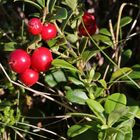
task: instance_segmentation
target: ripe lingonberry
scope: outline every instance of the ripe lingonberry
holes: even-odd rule
[[[86,11],[82,17],[83,21],[83,24],[81,23],[79,26],[79,36],[88,36],[88,32],[91,36],[94,34],[95,34],[97,27],[95,19],[95,17],[91,14],[87,12]],[[83,27],[85,26],[85,28]],[[84,29],[86,28],[86,30]],[[84,24],[84,26],[83,25]]]
[[[43,25],[42,29],[41,36],[43,40],[49,40],[55,38],[57,34],[57,30],[54,24],[50,23],[47,23]]]
[[[36,83],[38,81],[39,77],[39,76],[38,72],[35,71],[31,69],[26,69],[23,73],[19,74],[19,80],[27,86],[29,86],[29,87]]]
[[[8,63],[13,71],[17,73],[22,73],[23,72],[30,67],[31,62],[30,57],[27,52],[21,49],[18,49],[10,53],[8,60]]]
[[[39,72],[43,72],[49,69],[51,65],[51,63],[53,59],[51,51],[47,48],[45,47],[40,47],[36,49],[33,53],[31,57],[31,67],[35,70]]]
[[[34,35],[37,35],[41,33],[42,29],[42,24],[39,18],[33,18],[29,20],[27,28],[28,28],[28,32],[29,32]]]
[[[92,13],[84,12],[84,15],[82,17],[84,24],[85,25],[87,26],[93,24],[91,23],[95,22],[95,18],[94,15],[90,14]]]

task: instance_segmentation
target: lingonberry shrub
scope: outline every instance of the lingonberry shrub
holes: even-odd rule
[[[42,24],[40,19],[38,18],[33,18],[31,19],[30,19],[27,26],[28,32],[34,35],[39,35],[41,33],[42,29]]]
[[[35,70],[39,72],[43,72],[49,69],[51,65],[51,63],[53,59],[51,51],[47,48],[45,47],[40,47],[36,49],[33,53],[31,57],[31,67]]]
[[[30,69],[26,69],[24,72],[19,74],[19,80],[27,86],[29,86],[29,87],[33,85],[38,81],[39,77],[38,71],[37,73],[35,70]]]
[[[79,28],[79,36],[88,36],[88,34],[88,32],[90,36],[91,34],[91,36],[95,34],[97,27],[94,15],[90,14],[92,13],[85,12],[83,16],[82,17],[83,23],[80,24],[78,30]],[[84,27],[83,25],[84,23]],[[86,31],[85,29],[86,27]]]
[[[11,69],[15,72],[18,73],[22,73],[23,72],[30,67],[31,62],[29,54],[25,51],[21,49],[16,49],[16,50],[10,53],[8,60],[8,64],[9,64]]]
[[[55,25],[51,23],[47,23],[43,25],[42,29],[41,36],[43,40],[49,40],[55,38],[57,34],[57,30]]]

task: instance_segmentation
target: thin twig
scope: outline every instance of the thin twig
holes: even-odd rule
[[[45,93],[43,92],[38,91],[23,85],[16,82],[12,80],[11,79],[5,70],[1,63],[0,62],[0,67],[5,75],[9,81],[10,82],[15,85],[17,86],[25,89],[38,95],[43,97],[56,103],[68,109],[69,110],[73,111],[71,112],[77,112],[75,110],[66,104],[64,104],[49,96]]]
[[[40,130],[54,135],[59,137],[60,138],[64,140],[65,140],[67,139],[54,132],[50,130],[44,129],[46,128],[41,128],[33,125],[20,122],[17,122],[18,124],[27,126],[31,127],[35,129],[39,129]]]

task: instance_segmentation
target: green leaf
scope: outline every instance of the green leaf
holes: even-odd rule
[[[123,94],[117,93],[115,93],[107,97],[105,104],[105,112],[109,114],[113,111],[120,108],[125,106],[127,101],[126,100],[126,96]]]
[[[106,119],[104,115],[104,109],[102,105],[98,102],[92,99],[87,99],[87,101],[86,101],[89,107],[96,116],[100,119],[103,124],[106,124]]]
[[[93,78],[94,81],[95,79],[95,81],[100,79],[101,75],[99,72],[95,72],[95,74]]]
[[[68,26],[68,23],[73,14],[73,11],[68,11],[68,13],[67,18],[62,21],[61,27],[62,31],[64,31],[66,26],[67,24]]]
[[[55,6],[57,0],[49,0],[46,2],[50,2],[48,4],[49,9],[48,7],[49,12],[51,12],[51,14],[54,9],[54,5]]]
[[[65,0],[66,4],[74,11],[76,9],[78,2],[77,4],[77,0]]]
[[[38,4],[39,4],[43,7],[45,7],[45,0],[37,0]]]
[[[38,4],[35,2],[31,0],[23,0],[25,1],[21,0],[14,0],[14,2],[19,1],[26,2],[39,9],[40,10],[43,8]]]
[[[105,80],[103,79],[102,79],[98,81],[102,86],[103,87],[106,89],[107,89],[107,84]]]
[[[91,50],[93,51],[89,50],[86,50],[82,53],[81,57],[84,63],[86,64],[92,57],[96,56],[97,53],[101,51],[99,50]],[[101,47],[102,50],[106,49],[108,47]]]
[[[64,73],[62,72],[64,71],[59,70],[57,71],[51,72],[51,73],[46,75],[45,77],[45,81],[50,87],[54,87],[55,86],[59,83],[62,82],[66,82],[67,80]]]
[[[122,57],[122,63],[121,61],[122,65],[124,65],[128,62],[132,55],[132,50],[128,49],[127,50],[123,52]]]
[[[100,52],[98,51],[91,51],[87,50],[83,52],[81,58],[82,56],[82,60],[83,60],[85,64],[94,56],[98,53],[96,52]]]
[[[137,65],[132,66],[132,70],[133,70],[129,75],[129,77],[135,80],[139,80],[140,78],[140,65],[139,64],[135,64]],[[128,78],[126,77],[124,77],[123,80],[128,80]]]
[[[99,33],[107,36],[111,36],[111,33],[105,28],[103,28],[99,30]]]
[[[68,90],[66,93],[66,98],[73,103],[82,104],[80,105],[85,105],[85,103],[88,98],[85,92],[81,89],[77,89],[73,90]]]
[[[78,40],[78,39],[77,35],[73,34],[68,34],[67,37],[66,37],[69,42],[74,43]]]
[[[89,72],[88,77],[88,81],[90,84],[93,80],[94,75],[95,77],[95,67],[92,67]]]
[[[4,43],[4,44],[3,48],[4,46],[3,50],[6,51],[12,51],[16,49],[17,43],[15,42],[7,42],[9,43]]]
[[[121,18],[120,25],[121,28],[127,25],[132,22],[132,18],[128,16]]]
[[[67,69],[75,72],[80,72],[78,69],[71,64],[64,60],[60,59],[54,59],[52,63],[53,66],[56,67]]]
[[[137,114],[139,111],[139,106],[129,106],[129,111],[127,115],[125,116],[130,119],[134,119],[137,115]]]
[[[140,119],[140,107],[136,114],[136,118]]]
[[[119,130],[120,128],[125,127],[131,127],[132,128],[135,124],[135,120],[133,119],[129,119],[128,117],[128,120],[125,116],[125,120],[124,120],[119,124],[118,124],[116,128]]]
[[[95,140],[99,139],[97,137],[97,133],[95,131],[88,129],[90,130],[88,130],[81,134],[71,139],[74,140],[93,140],[94,137]]]
[[[124,106],[122,106],[118,108],[114,108],[116,109],[112,111],[109,115],[108,120],[108,124],[110,127],[120,120],[120,118],[127,114],[129,110],[130,109]]]
[[[68,129],[67,135],[70,137],[74,137],[83,133],[92,127],[88,125],[74,125],[72,126]]]
[[[123,77],[124,77],[130,73],[131,71],[132,73],[132,69],[128,67],[124,67],[122,68],[121,68],[113,73],[111,77],[110,82],[120,79]]]
[[[83,82],[82,82],[79,80],[73,77],[68,77],[68,80],[72,82],[72,83],[76,85],[80,85],[84,86]]]
[[[123,127],[119,130],[122,132],[118,132],[116,136],[115,140],[132,140],[132,136],[133,136],[132,132],[132,128],[127,126]]]
[[[97,34],[93,36],[93,39],[97,41],[97,42],[101,42],[107,45],[112,47],[113,45],[113,43],[110,37],[105,35],[99,34]]]
[[[86,37],[82,38],[82,39],[79,46],[79,51],[81,55],[85,50],[87,46],[88,40],[88,39],[89,38]]]
[[[53,13],[53,17],[52,15],[51,20],[53,20],[66,19],[67,17],[67,10],[65,9],[66,8],[56,7]]]

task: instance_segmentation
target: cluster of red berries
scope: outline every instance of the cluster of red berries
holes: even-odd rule
[[[48,70],[50,68],[52,60],[53,60],[52,54],[50,50],[47,48],[42,46],[33,51],[35,52],[31,55],[30,55],[25,51],[22,49],[17,49],[10,54],[8,60],[10,67],[13,71],[19,74],[19,78],[21,82],[28,86],[31,86],[37,82],[39,78],[39,72],[44,72]],[[39,18],[33,18],[31,19],[30,19],[27,26],[28,30],[28,32],[32,34],[33,35],[41,35],[42,39],[45,40],[49,40],[54,38],[57,34],[57,30],[54,24],[50,23],[48,23],[42,24]]]
[[[39,78],[39,72],[43,72],[47,71],[50,67],[53,59],[51,51],[48,48],[44,47],[41,46],[35,50],[34,51],[32,55],[30,55],[25,51],[22,49],[18,49],[10,53],[8,61],[10,66],[13,71],[19,74],[19,78],[21,82],[28,86],[31,86],[37,82]],[[41,38],[44,40],[49,40],[55,38],[57,34],[57,30],[54,24],[50,23],[48,23],[42,24],[41,20],[38,18],[33,18],[31,19],[30,19],[27,26],[28,32],[32,34],[33,35],[41,35]],[[82,36],[88,36],[87,32],[87,30],[89,34],[92,35],[95,33],[97,28],[95,18],[93,15],[87,12],[86,11],[82,17],[84,25],[81,23],[79,26],[79,35]]]
[[[41,20],[38,18],[33,18],[29,20],[28,25],[27,27],[29,32],[34,35],[41,35],[42,39],[45,40],[49,40],[55,37],[56,37],[57,33],[57,31],[56,26],[52,23],[48,23],[42,24]]]
[[[44,47],[41,46],[35,50],[31,56],[28,53],[22,49],[17,49],[10,54],[9,57],[8,61],[10,66],[13,71],[19,74],[19,78],[21,82],[28,86],[31,86],[37,82],[39,78],[39,72],[44,72],[48,70],[50,68],[52,60],[53,60],[52,54],[50,50],[48,48]]]
[[[89,35],[93,36],[91,35],[95,34],[97,27],[94,15],[90,14],[92,13],[84,12],[84,15],[82,17],[83,23],[80,23],[79,28],[79,36],[88,36],[88,32],[89,34]],[[84,27],[83,25],[84,23]],[[86,31],[85,29],[86,27]]]

